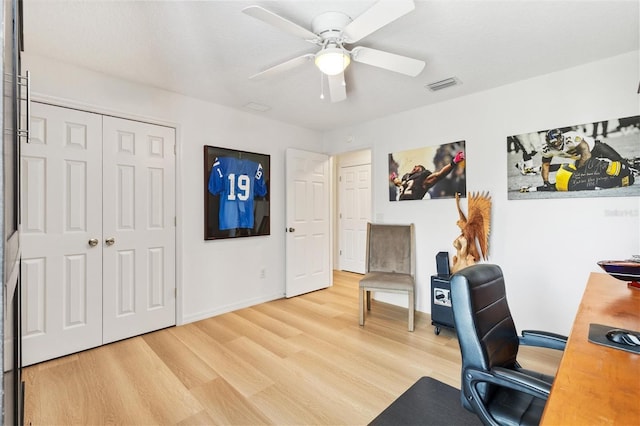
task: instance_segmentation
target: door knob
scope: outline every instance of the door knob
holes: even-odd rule
[[[295,228],[291,227],[287,229],[289,230],[287,231],[291,232],[295,232]]]
[[[114,237],[110,237],[105,240],[106,245],[109,246],[113,245],[115,243],[115,239]]]
[[[95,238],[93,238],[88,241],[89,246],[94,247],[99,243],[99,240]]]

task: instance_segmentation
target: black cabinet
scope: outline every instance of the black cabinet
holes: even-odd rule
[[[446,277],[433,275],[431,278],[431,311],[432,325],[434,325],[434,331],[437,336],[440,332],[442,327],[455,328],[451,300],[449,277]]]

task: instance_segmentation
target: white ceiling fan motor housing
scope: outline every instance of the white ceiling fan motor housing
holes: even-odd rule
[[[344,29],[352,20],[348,15],[340,12],[325,12],[315,17],[312,22],[312,31],[324,40],[335,41],[341,44],[342,32]]]

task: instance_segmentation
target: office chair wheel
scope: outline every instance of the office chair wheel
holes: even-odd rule
[[[435,335],[439,335],[441,331],[441,328],[439,326],[435,326],[434,329],[434,331]]]

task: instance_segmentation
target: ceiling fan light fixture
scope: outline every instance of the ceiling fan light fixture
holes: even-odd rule
[[[338,75],[344,71],[350,63],[350,57],[344,50],[337,47],[327,47],[318,52],[315,57],[315,64],[325,75]]]

